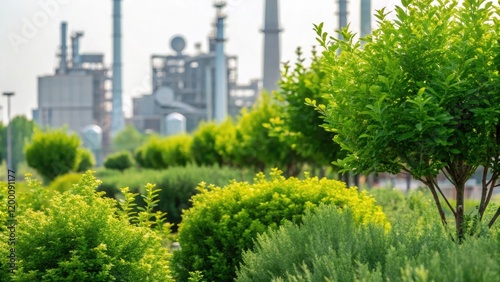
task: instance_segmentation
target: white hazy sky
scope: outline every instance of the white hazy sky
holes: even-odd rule
[[[31,118],[31,110],[37,107],[37,76],[52,74],[59,61],[56,57],[60,43],[60,21],[67,21],[69,34],[74,31],[84,31],[85,35],[81,40],[81,52],[96,52],[105,54],[105,62],[110,67],[112,62],[112,0],[0,0],[0,92],[12,91],[16,93],[12,101],[12,115],[24,114]],[[186,38],[187,44],[185,52],[190,53],[194,52],[194,44],[201,41],[203,51],[207,50],[207,38],[211,31],[215,15],[212,0],[124,0],[122,4],[123,56],[123,81],[124,109],[127,114],[131,112],[131,98],[150,91],[150,71],[149,60],[151,54],[166,54],[171,52],[169,39],[179,34]],[[252,79],[261,77],[263,36],[259,31],[263,25],[264,0],[228,0],[226,26],[226,53],[239,56],[239,81],[245,83]],[[295,60],[295,51],[298,46],[302,47],[306,55],[310,54],[311,47],[315,44],[315,34],[312,28],[314,23],[324,22],[326,31],[334,31],[337,27],[337,0],[280,0],[280,22],[284,31],[281,36],[281,61]],[[349,5],[349,21],[353,30],[359,32],[359,1],[350,0]],[[399,0],[372,0],[372,10],[386,7],[392,11],[394,4],[399,4]],[[6,97],[0,97],[1,119],[6,120]]]

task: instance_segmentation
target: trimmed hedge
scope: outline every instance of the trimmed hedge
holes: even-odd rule
[[[303,181],[293,177],[286,179],[281,175],[281,171],[274,169],[268,181],[263,173],[258,174],[254,185],[246,182],[234,182],[222,188],[211,185],[207,188],[203,183],[199,188],[200,194],[192,196],[193,207],[184,212],[178,235],[181,246],[181,250],[174,253],[174,269],[177,281],[185,281],[192,271],[201,271],[204,278],[210,281],[233,281],[236,268],[241,261],[241,254],[243,250],[251,249],[257,235],[269,229],[275,229],[286,222],[301,223],[305,211],[316,207],[321,204],[332,205],[342,208],[351,207],[355,222],[366,223],[375,223],[385,228],[389,228],[389,224],[381,208],[375,205],[375,200],[364,192],[360,193],[354,188],[347,189],[344,183],[338,181],[306,177]]]
[[[227,185],[231,180],[244,181],[251,181],[253,173],[233,168],[215,166],[211,167],[200,167],[192,165],[184,167],[172,167],[168,169],[159,171],[158,170],[134,169],[127,170],[122,173],[111,170],[101,170],[97,172],[96,176],[102,180],[102,184],[99,186],[98,191],[105,191],[109,196],[122,194],[118,189],[124,187],[129,187],[131,192],[138,193],[144,193],[144,185],[147,183],[155,183],[157,188],[161,190],[159,194],[159,201],[157,209],[167,213],[167,222],[174,224],[173,230],[176,231],[181,219],[182,210],[190,208],[192,204],[190,200],[193,195],[197,193],[196,187],[200,182],[205,181],[219,185]],[[144,205],[143,199],[137,196],[136,201],[139,207]]]

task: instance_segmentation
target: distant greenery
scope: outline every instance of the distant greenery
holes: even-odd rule
[[[105,168],[118,170],[122,172],[126,169],[130,168],[134,165],[134,161],[132,156],[130,152],[126,151],[122,151],[108,156],[104,162],[104,166]]]
[[[24,116],[17,116],[12,119],[11,123],[12,145],[12,168],[17,169],[19,164],[25,160],[24,148],[26,143],[30,142],[36,127],[35,123],[31,120],[29,120]],[[6,151],[7,147],[7,126],[0,123],[0,142],[1,146],[0,151],[0,160],[7,160],[7,155]]]
[[[65,174],[73,170],[76,166],[78,159],[78,150],[81,142],[78,136],[74,134],[68,135],[63,129],[46,132],[36,131],[33,138],[32,142],[26,146],[26,158],[28,165],[36,169],[39,174],[49,181],[60,175]]]

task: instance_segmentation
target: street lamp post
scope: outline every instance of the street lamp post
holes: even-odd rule
[[[10,106],[10,99],[14,94],[14,92],[4,92],[3,95],[7,97],[7,103],[8,101],[7,108],[7,123],[8,121],[7,135],[7,175],[9,174],[9,170],[13,169],[12,168],[12,151],[11,134],[11,130],[10,111],[11,107]]]

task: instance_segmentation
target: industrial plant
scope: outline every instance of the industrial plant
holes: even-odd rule
[[[183,36],[176,36],[171,39],[171,51],[164,54],[152,54],[150,60],[152,93],[142,93],[142,96],[133,98],[133,115],[127,122],[134,125],[140,132],[154,132],[167,135],[193,131],[202,120],[213,120],[219,123],[224,121],[228,116],[237,116],[242,108],[252,106],[261,90],[273,91],[277,89],[280,76],[280,33],[283,31],[279,22],[279,0],[265,0],[263,35],[263,61],[262,80],[254,79],[245,84],[238,83],[238,56],[226,54],[224,30],[226,17],[224,10],[226,1],[214,1],[215,14],[213,34],[208,35],[208,51],[201,50],[201,44],[196,44],[196,52],[190,55],[185,52],[187,41]],[[71,55],[68,46],[68,22],[61,23],[61,37],[58,55],[59,62],[54,74],[38,77],[38,109],[33,111],[33,117],[40,126],[54,128],[66,127],[70,131],[80,133],[86,146],[93,150],[99,163],[108,150],[112,136],[124,128],[126,121],[123,114],[121,0],[113,0],[113,60],[111,69],[104,64],[104,54],[80,54],[80,41],[84,34],[80,31],[72,32],[70,38]],[[361,0],[361,36],[368,34],[371,29],[371,0]],[[338,0],[338,25],[340,29],[347,25],[347,0]]]

